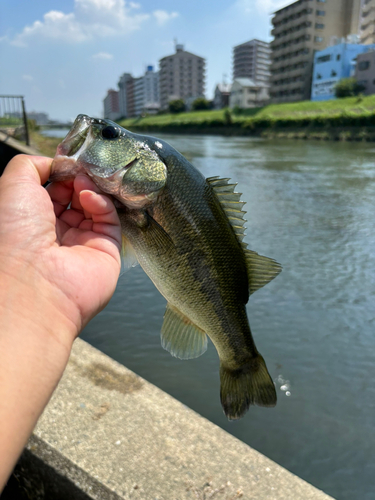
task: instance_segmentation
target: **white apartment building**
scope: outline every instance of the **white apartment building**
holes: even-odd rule
[[[234,47],[233,52],[233,79],[240,78],[249,78],[256,82],[260,82],[265,84],[269,84],[270,76],[271,52],[270,44],[260,40],[254,39]]]
[[[127,117],[139,116],[143,113],[156,113],[160,108],[159,77],[159,72],[154,72],[153,66],[148,66],[144,75],[135,79],[130,73],[124,73],[120,78],[118,83],[119,89],[119,104],[121,115]]]
[[[144,76],[144,83],[143,87],[144,91],[144,97],[143,110],[146,112],[157,112],[160,108],[160,93],[159,76],[159,72],[154,72],[153,66],[148,66],[146,72]]]

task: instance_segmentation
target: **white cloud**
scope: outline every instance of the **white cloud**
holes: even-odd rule
[[[124,0],[75,0],[73,12],[66,13],[54,10],[47,12],[43,17],[43,21],[37,20],[31,26],[27,26],[10,42],[14,45],[26,47],[31,39],[42,38],[61,40],[67,43],[77,43],[99,37],[104,37],[120,35],[127,35],[141,28],[142,24],[152,16],[147,13],[139,13],[140,5],[134,2],[128,3]],[[158,25],[162,25],[179,15],[175,12],[169,13],[158,9],[153,13]]]
[[[158,25],[161,26],[165,24],[172,19],[178,17],[179,14],[177,12],[173,12],[169,13],[165,11],[161,10],[157,10],[153,12],[153,14],[156,19]]]
[[[27,46],[27,42],[30,38],[39,36],[47,38],[58,39],[64,38],[67,41],[77,42],[85,40],[87,36],[75,18],[74,13],[66,14],[59,11],[50,11],[44,15],[43,21],[36,21],[30,26],[25,27],[22,33],[18,34],[12,42],[12,44],[19,46]]]
[[[22,76],[23,79],[27,81],[32,81],[35,79],[30,75],[25,74],[25,75]]]
[[[92,59],[107,60],[113,59],[113,55],[105,52],[100,52],[98,53],[93,55],[92,58]]]

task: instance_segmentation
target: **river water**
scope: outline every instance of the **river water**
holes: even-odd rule
[[[159,335],[166,303],[139,266],[121,276],[115,294],[107,308],[86,327],[81,337],[227,431],[299,476],[338,499],[375,499],[375,187],[374,144],[261,140],[250,138],[230,138],[211,136],[185,136],[158,134],[186,156],[207,177],[217,175],[234,179],[247,204],[247,240],[250,248],[281,263],[284,270],[275,280],[250,297],[248,313],[255,341],[266,362],[277,387],[278,403],[275,409],[252,408],[242,420],[228,423],[222,412],[219,397],[218,357],[212,343],[204,355],[195,360],[179,361],[161,348]]]

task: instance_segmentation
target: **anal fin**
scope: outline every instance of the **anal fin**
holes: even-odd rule
[[[168,303],[167,306],[161,331],[161,343],[163,348],[170,352],[172,356],[182,359],[190,359],[198,357],[206,351],[207,347],[207,334],[193,323],[177,309]]]

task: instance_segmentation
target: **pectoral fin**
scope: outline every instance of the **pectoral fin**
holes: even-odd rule
[[[146,224],[141,228],[149,244],[159,251],[163,253],[167,252],[175,248],[175,246],[172,239],[169,235],[160,224],[158,224],[146,211],[145,218]]]
[[[199,328],[178,310],[168,303],[167,306],[161,331],[161,341],[162,347],[168,351],[174,356],[181,359],[190,359],[198,357],[206,351],[207,347],[207,338],[206,333]]]
[[[132,267],[134,267],[139,264],[134,250],[128,239],[122,233],[122,238],[121,261],[121,275]]]

